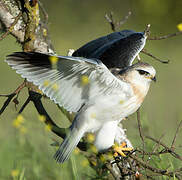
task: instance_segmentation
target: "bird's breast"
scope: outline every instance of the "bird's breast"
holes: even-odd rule
[[[131,84],[131,87],[133,91],[133,95],[135,96],[137,104],[142,104],[142,102],[143,102],[146,95],[148,91],[149,87],[150,86],[144,86],[133,84]]]

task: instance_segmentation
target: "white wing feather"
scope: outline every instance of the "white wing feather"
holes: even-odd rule
[[[69,111],[76,112],[80,109],[83,104],[93,97],[105,94],[115,93],[122,90],[126,85],[126,83],[120,80],[113,75],[102,62],[98,60],[94,61],[89,59],[72,57],[62,56],[57,57],[59,61],[56,63],[56,67],[47,62],[49,61],[44,62],[44,59],[36,59],[36,54],[41,57],[41,53],[35,53],[35,55],[30,53],[15,53],[8,56],[6,62],[19,74],[24,78],[38,86],[43,92],[45,94],[52,100]],[[43,54],[44,58],[50,59],[50,56]]]

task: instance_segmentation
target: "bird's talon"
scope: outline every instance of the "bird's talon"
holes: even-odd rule
[[[116,151],[113,156],[116,157],[118,156],[118,153]]]
[[[124,157],[126,157],[126,156],[123,151],[127,151],[128,152],[133,150],[134,149],[130,147],[126,147],[126,143],[124,142],[119,146],[115,145],[114,148],[115,153],[114,154],[115,157],[119,155],[117,154],[119,154]]]

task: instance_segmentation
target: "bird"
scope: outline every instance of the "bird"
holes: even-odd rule
[[[136,57],[140,57],[139,56],[140,51],[145,47],[147,37],[149,33],[150,23],[143,32],[137,32],[133,30],[123,30],[118,32],[114,32],[105,36],[100,37],[85,44],[75,51],[72,48],[68,55],[70,56],[71,55],[77,57],[82,57],[94,59],[100,59],[105,66],[113,73],[117,68],[122,68],[122,69],[132,65],[133,62]],[[117,136],[115,139],[117,140],[118,144],[123,144],[123,142],[126,142],[126,146],[130,148],[133,148],[132,144],[125,134],[126,130],[127,129],[123,129],[123,127],[121,123],[119,123],[117,129]]]
[[[6,61],[13,69],[24,78],[36,85],[43,93],[60,106],[64,107],[68,111],[77,113],[69,129],[69,131],[66,137],[53,157],[58,163],[62,163],[69,159],[71,153],[85,134],[91,132],[95,134],[95,140],[94,144],[98,151],[105,151],[113,145],[116,137],[118,125],[122,120],[124,118],[135,112],[141,105],[149,89],[151,82],[156,80],[156,71],[153,66],[143,62],[136,63],[123,69],[118,67],[113,73],[98,59],[91,59],[80,57],[50,55],[37,52],[16,52],[7,56]]]
[[[123,30],[119,32],[114,32],[105,36],[98,38],[87,43],[75,51],[73,52],[72,56],[78,57],[82,57],[94,59],[95,58],[101,60],[103,64],[105,64],[109,69],[112,68],[124,68],[131,65],[136,57],[143,48],[144,48],[148,34],[148,29],[150,25],[148,25],[144,32],[138,32],[131,30]]]

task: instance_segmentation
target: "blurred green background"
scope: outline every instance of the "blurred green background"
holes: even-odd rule
[[[182,22],[182,1],[178,0],[161,0],[159,1],[153,0],[73,0],[41,0],[45,8],[49,15],[49,27],[51,39],[57,54],[65,55],[69,48],[76,49],[89,41],[112,32],[110,26],[103,16],[113,10],[114,16],[118,21],[127,14],[129,10],[133,13],[127,22],[120,29],[131,29],[137,31],[143,31],[147,24],[151,24],[151,36],[159,36],[178,31],[176,25]],[[86,159],[77,155],[73,155],[70,161],[62,165],[57,165],[52,157],[56,149],[49,145],[53,142],[52,138],[58,139],[55,135],[50,132],[45,130],[44,124],[38,120],[38,115],[32,104],[29,104],[23,113],[25,120],[23,125],[27,130],[26,134],[20,133],[17,129],[13,127],[12,122],[16,118],[17,112],[12,102],[0,118],[0,179],[12,179],[12,169],[15,174],[18,172],[25,179],[47,180],[58,179],[91,179],[94,175],[94,171],[88,167]],[[142,60],[151,64],[157,69],[157,83],[152,84],[150,91],[141,108],[142,118],[142,123],[145,133],[157,138],[166,133],[163,140],[167,145],[170,145],[179,122],[182,118],[182,69],[182,62],[181,58],[182,54],[182,35],[168,39],[159,41],[148,41],[145,48],[154,55],[163,59],[171,59],[168,65],[157,62],[145,55],[141,54]],[[12,92],[23,80],[4,62],[5,56],[15,51],[20,51],[21,48],[13,37],[9,36],[0,42],[0,94],[6,94]],[[135,147],[141,147],[141,142],[137,128],[136,115],[134,113],[128,120],[124,122],[124,126],[127,130],[127,135]],[[61,126],[68,126],[69,124],[66,119],[57,108],[56,105],[48,100],[44,100],[45,107],[55,121]],[[165,161],[158,163],[153,163],[158,167],[162,168],[166,165],[171,164],[170,168],[182,167],[182,163],[166,156]],[[182,154],[182,131],[180,131],[177,141],[176,150]],[[20,103],[17,108],[19,109],[24,102],[27,96],[27,91],[23,90],[19,97]],[[1,107],[5,99],[0,97],[0,105]],[[14,180],[19,178],[14,176]]]

